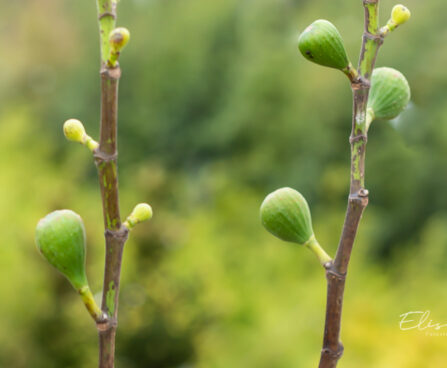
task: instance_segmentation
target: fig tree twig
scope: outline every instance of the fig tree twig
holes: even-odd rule
[[[119,207],[118,185],[117,148],[117,120],[118,98],[118,84],[121,73],[119,63],[113,69],[108,66],[107,60],[110,52],[109,35],[116,25],[116,10],[117,0],[97,0],[100,35],[101,53],[101,103],[100,136],[99,146],[94,153],[98,173],[102,199],[105,233],[105,266],[102,302],[101,308],[108,316],[107,323],[97,324],[99,337],[99,368],[114,368],[114,363],[116,330],[117,326],[118,303],[122,254],[128,231],[121,223]]]
[[[340,340],[340,331],[345,281],[350,258],[359,223],[364,210],[368,203],[368,192],[365,188],[365,154],[367,139],[366,111],[370,84],[370,78],[378,51],[383,41],[383,36],[379,33],[378,20],[378,6],[379,0],[363,0],[365,15],[365,26],[358,69],[359,78],[351,83],[353,94],[353,110],[352,129],[350,137],[351,155],[350,190],[346,214],[340,241],[334,261],[327,265],[326,269],[327,285],[327,296],[326,315],[323,346],[320,361],[319,368],[335,368],[343,352],[343,346]]]

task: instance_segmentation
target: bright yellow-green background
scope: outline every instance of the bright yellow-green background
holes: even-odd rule
[[[297,34],[316,18],[327,18],[336,24],[344,38],[349,55],[356,63],[364,18],[360,0],[120,0],[118,24],[131,29],[131,41],[121,58],[122,72],[120,110],[120,176],[122,213],[127,214],[138,200],[152,203],[155,215],[152,221],[135,229],[127,245],[124,259],[117,368],[316,368],[324,329],[325,275],[309,251],[273,239],[260,225],[257,209],[267,193],[285,185],[301,190],[310,203],[317,237],[330,254],[334,254],[343,220],[348,182],[351,94],[343,74],[308,63],[297,51]],[[95,0],[25,0],[0,2],[0,366],[12,368],[96,367],[96,328],[69,284],[38,255],[34,243],[34,227],[40,217],[55,209],[71,208],[83,216],[88,234],[88,273],[93,291],[100,292],[103,268],[103,248],[101,210],[95,170],[88,150],[65,141],[61,130],[64,119],[81,118],[90,134],[98,137],[98,43]],[[346,350],[340,368],[415,368],[446,366],[447,337],[427,337],[423,332],[399,330],[399,315],[409,311],[430,310],[435,321],[447,324],[447,87],[446,4],[443,0],[407,1],[413,15],[411,21],[388,37],[376,65],[396,67],[408,77],[413,95],[410,107],[397,122],[374,122],[368,143],[367,186],[372,194],[353,253],[346,293],[342,335]],[[382,0],[381,16],[383,25],[394,3]]]

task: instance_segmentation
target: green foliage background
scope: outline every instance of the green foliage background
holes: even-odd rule
[[[257,210],[266,194],[285,185],[301,190],[311,205],[317,237],[331,255],[335,252],[343,220],[348,187],[351,92],[343,74],[310,64],[297,53],[297,34],[316,18],[327,18],[338,26],[353,62],[357,58],[364,18],[360,0],[121,0],[118,23],[131,29],[131,42],[123,54],[120,109],[120,176],[122,213],[127,214],[138,200],[151,203],[156,214],[150,224],[136,228],[125,248],[117,368],[277,368],[316,367],[324,322],[325,276],[310,252],[278,241],[261,228]],[[98,136],[99,99],[98,46],[95,0],[20,0],[0,3],[0,224],[0,366],[12,368],[96,367],[96,332],[72,287],[39,256],[34,245],[34,229],[38,219],[54,209],[69,208],[83,215],[88,235],[88,273],[93,290],[99,292],[102,280],[103,252],[101,209],[95,169],[88,150],[65,141],[61,124],[72,116],[83,121],[91,135]],[[392,66],[406,74],[413,92],[411,107],[396,122],[374,122],[368,143],[367,186],[372,194],[355,247],[347,287],[342,335],[346,350],[340,367],[424,368],[445,366],[446,337],[429,337],[422,331],[400,331],[400,313],[431,310],[434,321],[447,323],[447,287],[447,169],[447,97],[445,1],[405,1],[414,17],[386,39],[376,66]],[[383,0],[381,12],[384,23],[394,2]]]

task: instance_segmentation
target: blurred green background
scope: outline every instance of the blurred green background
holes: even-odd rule
[[[257,209],[267,193],[286,185],[301,191],[310,202],[316,235],[330,254],[335,252],[342,225],[348,188],[351,91],[343,74],[308,63],[297,51],[297,35],[316,18],[327,18],[338,26],[352,60],[357,61],[363,24],[362,0],[121,0],[118,23],[131,29],[132,38],[121,59],[119,159],[122,214],[127,215],[138,201],[148,201],[156,211],[152,222],[133,230],[125,251],[116,368],[275,368],[316,367],[321,346],[326,295],[324,273],[309,251],[278,241],[261,228]],[[88,274],[93,291],[100,292],[103,269],[102,213],[95,168],[88,150],[64,140],[61,126],[68,117],[81,119],[92,136],[97,137],[99,112],[98,38],[95,0],[19,0],[0,3],[0,210],[0,366],[12,368],[96,367],[97,331],[70,285],[40,257],[34,244],[34,229],[38,219],[54,209],[69,208],[83,215],[88,235]],[[340,368],[420,368],[445,366],[447,337],[427,337],[424,331],[400,331],[400,315],[409,311],[431,311],[434,322],[447,323],[447,169],[447,90],[446,3],[441,0],[405,0],[413,15],[411,21],[387,38],[376,65],[394,67],[406,74],[412,88],[412,104],[396,122],[373,122],[367,150],[367,186],[371,194],[353,254],[347,285],[342,333],[345,351]],[[381,0],[382,25],[395,2]]]

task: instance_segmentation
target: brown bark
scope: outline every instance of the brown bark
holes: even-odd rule
[[[128,231],[121,223],[119,207],[117,153],[117,117],[118,95],[118,82],[121,74],[119,67],[111,69],[103,66],[101,73],[101,127],[99,147],[95,152],[95,160],[97,167],[102,200],[105,232],[106,253],[102,303],[101,308],[108,316],[107,323],[98,324],[99,344],[99,368],[114,368],[115,342],[117,323],[121,265],[124,245],[127,239]]]

